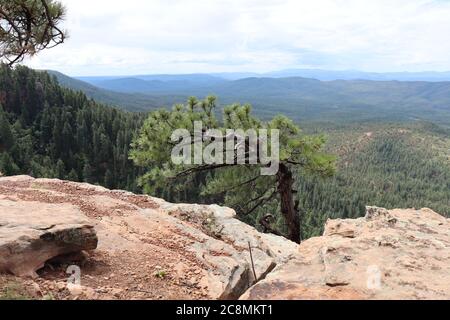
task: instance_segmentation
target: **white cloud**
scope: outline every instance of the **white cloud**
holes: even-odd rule
[[[27,63],[36,68],[56,69],[72,75],[209,72],[218,71],[267,71],[284,68],[305,67],[337,69],[358,69],[371,71],[432,70],[450,70],[450,1],[440,0],[380,0],[374,1],[348,0],[128,0],[61,0],[68,7],[68,16],[65,26],[70,34],[70,39],[63,45],[40,54]]]

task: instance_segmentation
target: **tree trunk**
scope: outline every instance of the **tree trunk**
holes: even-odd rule
[[[288,166],[282,163],[281,162],[279,171],[277,175],[278,185],[278,193],[280,194],[281,204],[281,211],[286,221],[288,229],[288,238],[292,241],[299,243],[301,242],[300,227],[300,216],[298,211],[296,208],[294,199],[293,184],[294,182],[292,173]]]

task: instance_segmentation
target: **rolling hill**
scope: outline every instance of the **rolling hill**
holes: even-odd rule
[[[365,120],[401,121],[422,120],[433,121],[445,125],[450,124],[450,82],[397,81],[345,80],[322,81],[314,79],[298,77],[276,78],[262,78],[254,77],[235,80],[227,80],[212,76],[191,75],[181,76],[170,76],[166,75],[117,78],[99,77],[89,81],[99,83],[101,88],[77,79],[73,79],[58,73],[54,73],[62,85],[85,92],[88,96],[102,102],[122,107],[126,109],[136,111],[151,110],[157,107],[168,107],[175,103],[183,102],[190,96],[204,96],[212,94],[218,96],[221,104],[229,104],[237,102],[252,104],[257,114],[263,118],[267,118],[279,113],[284,114],[296,121],[351,122]]]
[[[180,91],[193,90],[197,88],[209,87],[212,85],[217,85],[228,81],[226,80],[215,76],[203,74],[188,74],[184,75],[146,75],[126,77],[82,77],[78,79],[89,83],[93,85],[104,89],[127,93],[147,93],[145,94],[167,92],[172,94],[173,92]]]
[[[205,74],[182,74],[178,75],[174,74],[146,75],[131,76],[134,78],[146,80],[174,81],[179,80],[196,82],[206,80],[207,82],[225,80],[236,80],[255,77],[260,78],[278,78],[297,77],[317,79],[322,81],[345,80],[361,80],[384,81],[418,81],[435,82],[450,81],[450,71],[444,72],[429,71],[419,72],[367,72],[355,70],[333,70],[311,69],[288,69],[264,73],[246,72],[228,72]],[[100,82],[114,79],[125,78],[120,76],[108,76],[104,77],[98,76],[92,77],[77,77],[77,79],[96,85]]]
[[[384,81],[422,81],[433,82],[450,81],[450,72],[434,72],[430,71],[426,72],[390,72],[386,73],[366,72],[351,70],[336,71],[315,69],[289,69],[285,70],[277,71],[264,74],[264,76],[277,78],[284,77],[301,77],[312,78],[324,81],[341,80],[361,80]]]
[[[88,97],[102,103],[112,106],[119,107],[126,110],[137,112],[143,112],[158,108],[159,106],[170,105],[175,101],[184,99],[184,97],[168,96],[166,97],[162,95],[155,97],[143,94],[134,93],[134,94],[118,92],[97,87],[91,84],[65,75],[56,71],[46,71],[56,77],[60,85],[67,88],[85,93]]]

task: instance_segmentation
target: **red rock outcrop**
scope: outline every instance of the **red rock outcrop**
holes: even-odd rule
[[[428,209],[388,210],[369,206],[366,217],[353,220],[329,220],[326,225],[324,236],[310,239],[301,244],[295,257],[287,263],[279,266],[263,280],[248,290],[241,298],[246,299],[450,299],[450,220]]]
[[[0,179],[0,273],[10,273],[20,276],[36,276],[36,270],[40,277],[35,280],[16,278],[12,275],[0,274],[0,290],[10,282],[22,284],[31,297],[62,299],[365,299],[450,299],[450,221],[429,209],[388,210],[372,207],[368,209],[366,217],[352,220],[329,220],[323,236],[307,240],[299,246],[281,237],[261,233],[236,219],[234,210],[213,205],[172,204],[160,199],[79,183],[19,176]],[[253,257],[256,280],[253,271],[249,247]],[[80,274],[67,274],[66,271],[76,271]],[[68,277],[74,283],[67,283]]]
[[[297,249],[297,245],[281,237],[261,233],[236,219],[234,210],[217,206],[170,204],[163,200],[121,191],[113,191],[93,185],[46,179],[35,179],[25,176],[0,178],[0,243],[22,241],[22,234],[32,234],[38,242],[31,243],[21,256],[16,251],[0,250],[0,271],[8,271],[18,275],[29,274],[42,267],[45,262],[58,255],[83,249],[94,249],[93,230],[98,238],[98,246],[81,265],[80,285],[64,289],[85,298],[148,299],[236,299],[256,281],[261,279],[279,264],[286,262]],[[42,278],[56,282],[41,284],[51,291],[61,286],[68,276],[63,269],[55,269],[50,260],[49,267],[39,271]],[[249,246],[251,247],[257,280],[255,280],[251,263]],[[9,227],[17,225],[25,228],[22,233],[16,232]],[[59,250],[60,240],[64,242],[66,250]],[[20,267],[20,260],[27,261],[23,271]],[[74,232],[74,236],[67,244],[66,237]],[[46,239],[46,248],[42,249],[40,243]],[[79,241],[79,247],[71,247]]]

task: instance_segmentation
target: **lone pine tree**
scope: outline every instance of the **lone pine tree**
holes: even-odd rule
[[[289,119],[280,115],[265,123],[252,115],[250,105],[235,104],[224,108],[223,118],[219,120],[216,115],[216,97],[209,97],[202,101],[190,97],[187,103],[174,106],[173,110],[159,110],[151,113],[141,129],[140,134],[133,142],[130,156],[136,165],[145,168],[146,172],[140,179],[140,183],[146,192],[154,194],[167,189],[167,185],[172,184],[188,193],[191,185],[194,191],[201,184],[201,196],[208,201],[222,203],[235,209],[244,220],[250,216],[257,220],[268,213],[281,216],[284,220],[287,237],[296,242],[301,242],[301,213],[294,188],[295,172],[299,170],[321,176],[331,176],[335,169],[335,158],[321,151],[325,141],[324,136],[307,136],[302,134],[299,128]],[[244,165],[236,161],[232,163],[210,164],[176,164],[172,161],[171,154],[174,143],[170,140],[175,129],[187,129],[194,138],[195,122],[202,121],[204,126],[203,131],[215,129],[225,133],[227,129],[241,130],[279,129],[279,171],[274,175],[263,176],[259,173],[264,164],[250,164],[247,157]],[[212,142],[205,139],[202,143],[204,149]]]

